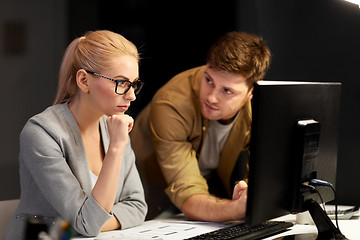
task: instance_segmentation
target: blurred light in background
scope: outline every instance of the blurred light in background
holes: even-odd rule
[[[347,1],[358,5],[359,7],[360,5],[360,0],[345,0]]]

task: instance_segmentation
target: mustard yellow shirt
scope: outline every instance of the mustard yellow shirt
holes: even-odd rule
[[[209,194],[207,182],[200,172],[198,164],[198,159],[207,129],[207,119],[203,118],[200,108],[199,95],[200,84],[206,66],[202,66],[188,70],[177,75],[164,85],[154,96],[151,102],[138,116],[135,120],[135,125],[131,135],[132,145],[137,158],[137,164],[142,166],[142,170],[139,170],[143,180],[150,183],[157,180],[164,181],[165,192],[173,203],[180,209],[184,201],[189,197],[196,194]],[[235,182],[231,182],[231,176],[240,152],[247,150],[250,141],[251,119],[251,105],[249,100],[240,111],[235,120],[233,127],[225,144],[222,152],[217,170],[218,175],[230,198]],[[160,168],[162,176],[155,168]]]

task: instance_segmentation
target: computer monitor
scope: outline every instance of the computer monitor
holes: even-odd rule
[[[339,113],[341,92],[341,83],[281,81],[260,81],[254,87],[252,105],[252,117],[253,115],[251,134],[248,185],[248,196],[246,218],[246,222],[253,225],[268,220],[291,213],[296,213],[310,210],[307,204],[309,199],[316,203],[328,202],[334,199],[333,191],[328,187],[316,187],[318,192],[311,188],[303,187],[302,183],[306,182],[312,179],[320,179],[335,185],[338,148]]]

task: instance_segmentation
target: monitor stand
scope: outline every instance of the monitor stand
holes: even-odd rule
[[[318,230],[318,235],[317,239],[320,240],[343,240],[347,239],[333,223],[326,213],[321,207],[318,202],[317,202],[312,199],[307,199],[304,204],[305,208],[309,211],[312,218]]]

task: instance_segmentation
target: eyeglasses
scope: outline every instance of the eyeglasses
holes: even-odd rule
[[[132,86],[134,89],[134,93],[137,94],[139,93],[143,86],[143,82],[142,82],[139,80],[137,80],[132,82],[128,80],[116,80],[112,78],[105,76],[101,74],[95,73],[91,71],[85,70],[86,72],[94,75],[100,77],[110,80],[116,83],[115,89],[115,93],[120,94],[118,95],[123,95],[129,91]]]

